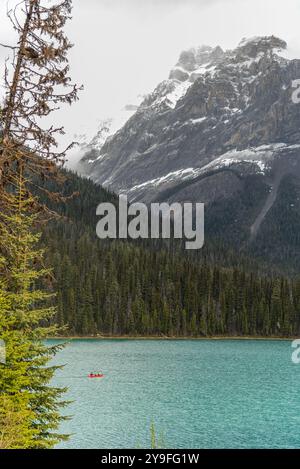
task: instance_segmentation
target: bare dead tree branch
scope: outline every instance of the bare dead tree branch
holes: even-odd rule
[[[79,86],[72,84],[69,74],[68,53],[72,46],[64,32],[64,26],[71,17],[72,5],[72,0],[62,0],[56,4],[50,3],[45,0],[21,0],[15,7],[7,12],[8,17],[17,33],[18,38],[16,46],[0,44],[13,51],[12,67],[6,63],[4,80],[6,91],[4,106],[0,113],[0,191],[13,179],[16,168],[22,167],[35,173],[38,171],[40,175],[48,171],[54,172],[56,168],[64,163],[66,151],[74,146],[73,141],[65,150],[59,151],[57,137],[65,133],[63,127],[53,126],[46,128],[43,124],[43,119],[65,104],[71,104],[78,99]]]
[[[12,46],[0,43],[0,46],[6,48],[8,48],[12,50],[16,50],[18,48],[16,46]]]

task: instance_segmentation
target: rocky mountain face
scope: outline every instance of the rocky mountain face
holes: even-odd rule
[[[265,220],[277,206],[278,196],[287,180],[294,187],[295,199],[289,204],[295,211],[298,203],[297,181],[300,177],[300,104],[296,104],[292,98],[294,91],[293,82],[300,78],[300,60],[288,60],[281,55],[287,44],[281,39],[272,36],[244,39],[235,50],[224,51],[219,47],[213,48],[205,46],[183,52],[168,79],[158,85],[156,89],[146,97],[135,113],[118,132],[99,145],[89,149],[81,161],[79,170],[96,182],[118,193],[127,193],[130,200],[157,201],[183,201],[205,202],[207,207],[207,229],[217,234],[219,228],[223,232],[227,225],[220,221],[220,213],[227,209],[228,228],[232,234],[236,225],[240,227],[238,239],[241,245],[255,240],[257,244]],[[264,250],[264,240],[260,249]]]

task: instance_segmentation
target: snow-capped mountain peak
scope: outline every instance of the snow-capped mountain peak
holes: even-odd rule
[[[127,192],[132,199],[152,200],[160,193],[177,185],[181,181],[193,181],[204,174],[224,168],[238,167],[243,171],[266,174],[272,170],[272,160],[299,153],[300,133],[300,107],[294,104],[291,98],[293,91],[292,82],[300,77],[300,60],[287,60],[280,53],[287,48],[286,42],[273,36],[243,39],[235,49],[225,51],[220,47],[203,46],[182,52],[177,63],[166,80],[159,84],[143,101],[135,113],[117,133],[108,139],[100,149],[88,151],[80,168],[97,182],[105,185],[118,192]]]

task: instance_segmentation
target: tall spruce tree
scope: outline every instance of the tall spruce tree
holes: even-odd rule
[[[39,200],[30,194],[37,175],[41,181],[57,178],[59,165],[63,162],[66,150],[58,151],[57,136],[65,132],[62,127],[45,127],[42,118],[47,117],[63,103],[71,104],[77,97],[78,87],[70,83],[67,53],[72,46],[64,33],[65,22],[70,18],[72,4],[71,0],[64,0],[58,3],[35,0],[23,0],[7,13],[18,36],[17,46],[5,45],[11,52],[12,67],[5,70],[5,80],[6,94],[0,118],[0,300],[0,338],[6,343],[6,364],[1,364],[0,385],[0,445],[6,448],[49,448],[66,437],[58,433],[58,427],[61,420],[60,409],[67,403],[61,400],[65,390],[51,386],[50,382],[57,367],[49,365],[49,361],[60,347],[48,347],[42,342],[46,337],[57,332],[56,326],[51,325],[51,319],[55,313],[55,308],[47,307],[49,285],[44,285],[51,282],[51,272],[43,267],[43,252],[39,247],[38,223],[44,208]],[[53,197],[55,196],[40,183],[38,188]]]
[[[38,247],[40,235],[33,228],[37,220],[37,214],[32,214],[33,198],[28,195],[25,179],[20,175],[14,191],[7,195],[6,205],[7,211],[0,213],[0,249],[2,257],[1,268],[1,278],[5,279],[1,285],[1,295],[8,304],[0,309],[0,335],[6,346],[6,364],[1,366],[0,386],[0,412],[4,422],[8,417],[8,422],[14,418],[23,425],[19,428],[16,438],[24,437],[24,446],[30,448],[48,448],[66,437],[55,433],[62,418],[58,410],[66,404],[60,399],[65,389],[59,389],[48,385],[58,367],[47,365],[48,361],[58,351],[58,346],[46,347],[42,340],[57,333],[57,327],[49,324],[55,312],[55,308],[46,306],[51,295],[37,286],[39,281],[51,276],[51,270],[43,268],[43,251]],[[18,447],[18,441],[11,441],[11,447]]]

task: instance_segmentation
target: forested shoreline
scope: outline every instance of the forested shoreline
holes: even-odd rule
[[[116,201],[116,197],[98,186],[69,172],[64,188],[65,195],[78,192],[66,205],[62,203],[55,209],[65,217],[53,221],[45,230],[43,239],[47,249],[47,257],[53,266],[58,309],[56,319],[60,326],[68,326],[63,335],[72,336],[128,336],[185,337],[240,336],[289,337],[298,335],[300,331],[300,280],[278,275],[268,275],[254,271],[241,259],[241,265],[233,264],[230,256],[220,251],[218,261],[209,250],[198,256],[185,255],[177,246],[157,243],[148,245],[130,242],[98,240],[95,233],[96,220],[95,211],[97,204],[104,200]]]

